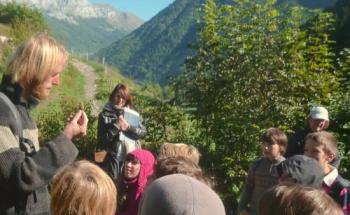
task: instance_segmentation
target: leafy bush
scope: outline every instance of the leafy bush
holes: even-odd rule
[[[181,108],[175,106],[168,102],[156,98],[160,97],[150,97],[140,94],[135,95],[135,102],[141,114],[144,119],[144,124],[147,129],[147,135],[145,140],[146,144],[145,147],[150,149],[155,152],[157,152],[160,146],[165,142],[174,142],[172,143],[180,142],[194,145],[196,146],[201,145],[200,138],[200,134],[198,124],[192,115],[188,114]]]
[[[65,100],[60,100],[60,109],[54,108],[48,108],[40,112],[36,119],[38,127],[40,130],[40,143],[44,143],[50,140],[54,137],[58,135],[59,132],[63,130],[66,125],[69,118],[79,110],[80,103],[75,100]],[[96,129],[96,117],[91,114],[91,103],[87,101],[84,103],[85,111],[88,117],[89,121],[87,136],[74,140],[73,141],[79,150],[79,158],[90,158],[94,148],[95,148],[97,142]]]
[[[350,141],[350,83],[349,85],[350,77],[350,49],[344,49],[340,54],[338,61],[338,67],[341,74],[342,79],[341,86],[338,93],[334,95],[331,101],[330,107],[331,119],[331,130],[334,131],[337,136],[342,157],[340,169],[342,176],[348,179],[350,178],[350,145],[348,144]]]

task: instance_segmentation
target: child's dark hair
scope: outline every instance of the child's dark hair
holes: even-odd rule
[[[261,136],[261,141],[266,144],[271,145],[278,144],[280,149],[280,152],[283,156],[285,152],[287,147],[288,140],[286,134],[281,130],[277,128],[272,127],[268,129],[267,129],[265,133]]]

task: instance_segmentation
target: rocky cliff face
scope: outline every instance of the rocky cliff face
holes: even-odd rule
[[[86,0],[0,0],[0,3],[11,3],[13,2],[23,4],[36,8],[44,13],[49,16],[57,19],[66,21],[72,24],[78,24],[78,18],[101,18],[105,19],[108,23],[120,29],[121,30],[130,31],[140,26],[144,22],[134,15],[129,13],[118,11],[109,5],[101,4],[93,4]]]

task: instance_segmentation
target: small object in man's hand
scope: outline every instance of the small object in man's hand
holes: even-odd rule
[[[79,108],[80,110],[84,110],[84,103],[82,102],[79,103]]]

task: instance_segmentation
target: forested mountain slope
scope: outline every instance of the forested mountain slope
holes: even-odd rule
[[[133,32],[121,40],[114,43],[99,51],[96,55],[100,58],[105,57],[108,63],[116,66],[125,74],[131,77],[141,80],[149,80],[158,82],[162,84],[166,84],[171,76],[177,75],[183,71],[183,65],[187,55],[191,55],[192,51],[187,45],[195,43],[196,31],[198,28],[199,10],[201,6],[205,1],[203,0],[178,0],[162,11],[149,21]],[[300,4],[306,7],[313,8],[327,8],[335,4],[336,0],[327,1],[325,0],[320,1],[308,0],[304,1],[292,0],[280,0],[279,3],[287,2],[294,4]],[[233,1],[227,0],[216,1],[221,4],[229,4]]]
[[[97,55],[101,57],[105,56],[108,63],[115,65],[125,74],[138,79],[143,79],[155,81],[162,83],[166,83],[169,77],[182,72],[185,57],[191,53],[191,50],[186,47],[195,40],[196,20],[198,17],[198,9],[205,0],[177,0],[146,23],[120,41],[112,44],[106,48],[99,51]]]

